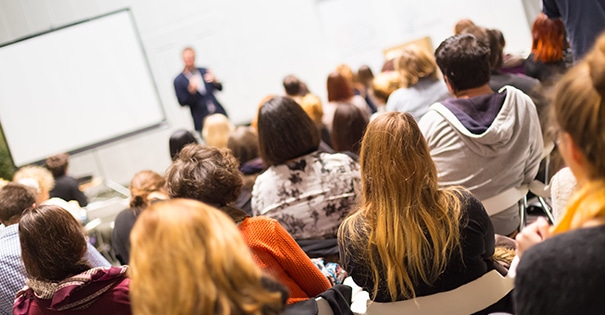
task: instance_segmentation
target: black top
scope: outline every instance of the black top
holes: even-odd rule
[[[49,192],[51,198],[56,197],[63,199],[67,201],[76,200],[79,204],[81,208],[87,206],[88,202],[87,198],[83,192],[79,190],[78,182],[75,178],[65,175],[63,175],[55,178],[55,185],[53,189]]]
[[[452,256],[441,277],[431,285],[420,283],[416,284],[414,288],[417,296],[424,296],[454,289],[478,278],[494,268],[492,258],[494,251],[495,238],[492,224],[481,202],[474,197],[470,193],[464,192],[461,196],[463,206],[460,221],[462,253],[462,260],[458,251],[453,251]],[[370,293],[372,299],[374,284],[369,266],[362,254],[353,252],[352,248],[344,252],[343,248],[347,246],[347,240],[339,239],[342,266],[359,286]],[[386,273],[380,276],[385,281],[380,283],[378,293],[375,298],[375,302],[391,302],[386,282]],[[405,300],[402,295],[397,300]],[[343,252],[348,254],[343,258]],[[353,232],[345,230],[345,233]]]
[[[111,245],[116,257],[123,266],[129,263],[130,243],[130,238],[129,240],[130,233],[140,213],[140,209],[125,209],[118,214],[115,220],[113,232],[112,231]]]
[[[524,64],[524,70],[525,74],[532,77],[544,82],[552,83],[556,76],[561,75],[566,71],[566,65],[563,59],[557,62],[547,63],[542,62],[535,59],[534,54],[530,54],[526,60]]]
[[[590,228],[583,228],[558,235],[531,248],[524,254],[518,266],[513,295],[517,315],[530,314],[603,314],[605,310],[605,301],[604,297],[605,287],[605,226]]]

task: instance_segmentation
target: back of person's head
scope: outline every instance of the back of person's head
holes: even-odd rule
[[[354,95],[353,88],[351,84],[342,74],[337,71],[333,71],[335,72],[330,73],[327,79],[327,93],[328,101],[331,102],[347,101],[351,99]]]
[[[390,296],[394,301],[401,295],[407,298],[415,297],[415,286],[422,283],[430,285],[437,280],[449,262],[450,255],[455,248],[459,248],[460,240],[459,222],[460,210],[460,202],[451,190],[440,191],[438,187],[436,167],[431,158],[428,146],[414,118],[409,113],[389,112],[379,115],[370,122],[363,138],[360,159],[362,186],[362,197],[359,211],[345,220],[342,224],[339,238],[346,237],[351,240],[351,246],[358,249],[369,262],[375,284],[374,293],[378,291],[378,283],[386,281]],[[382,269],[388,270],[388,279],[378,279]],[[342,226],[351,231],[348,236],[342,235]],[[405,267],[400,267],[403,261]]]
[[[222,207],[236,200],[241,192],[242,182],[242,175],[238,168],[239,164],[235,158],[228,149],[206,146],[195,144],[190,144],[183,149],[177,158],[166,171],[166,182],[168,194],[170,198],[183,198],[194,199],[218,207]]]
[[[300,105],[307,114],[318,126],[322,124],[322,120],[324,112],[323,111],[323,106],[321,100],[318,96],[311,94],[307,94],[299,101]]]
[[[488,83],[490,79],[490,50],[486,43],[477,39],[473,34],[463,34],[449,37],[440,44],[435,53],[438,66],[452,89],[456,92],[479,87]]]
[[[234,157],[238,160],[241,165],[249,161],[259,157],[259,152],[258,137],[256,133],[252,127],[246,126],[239,126],[232,132],[229,138],[227,146],[231,151]]]
[[[66,174],[67,169],[69,162],[69,153],[62,153],[52,156],[48,157],[45,162],[46,169],[49,169],[52,174],[55,178]]]
[[[373,81],[373,91],[375,98],[384,104],[386,103],[390,95],[396,90],[400,88],[403,84],[402,79],[398,72],[392,71],[387,72],[382,72],[375,77]]]
[[[395,71],[395,59],[397,58],[390,58],[386,60],[385,60],[381,68],[381,73]]]
[[[84,256],[87,250],[87,243],[82,226],[67,210],[55,205],[42,205],[25,212],[19,222],[19,237],[21,245],[22,258],[27,272],[30,278],[45,281],[57,282],[85,271],[92,268]]]
[[[353,71],[351,67],[346,64],[338,64],[335,70],[343,76],[349,83],[349,84],[353,84],[354,82],[358,82],[358,79],[356,75]]]
[[[395,65],[397,71],[401,74],[405,86],[412,86],[418,83],[419,79],[426,78],[431,78],[435,80],[437,79],[437,67],[433,55],[428,52],[424,49],[415,45],[405,47],[401,50],[401,54],[397,57]]]
[[[288,96],[297,96],[301,95],[301,83],[300,81],[296,76],[292,75],[287,75],[283,80],[283,86],[285,91]]]
[[[600,35],[593,49],[586,56],[584,60],[574,67],[565,75],[558,82],[554,92],[553,101],[554,116],[561,131],[569,135],[590,166],[590,170],[587,175],[592,179],[605,179],[605,129],[605,81],[605,35]]]
[[[348,104],[339,104],[335,111],[332,125],[331,144],[335,151],[340,152],[348,151],[359,155],[362,137],[368,124],[368,115],[356,106]]]
[[[281,293],[268,291],[262,284],[263,278],[262,272],[253,260],[248,248],[235,224],[224,214],[209,206],[194,200],[174,199],[153,204],[139,217],[131,233],[132,250],[130,263],[131,279],[130,292],[134,314],[280,314],[283,308]]]
[[[367,88],[371,88],[372,80],[374,79],[374,75],[371,69],[368,65],[362,65],[358,68],[357,75],[358,81],[364,86]]]
[[[172,133],[169,140],[169,146],[171,158],[173,161],[177,155],[184,146],[191,143],[198,143],[198,141],[194,134],[187,130],[181,129]]]
[[[151,200],[150,195],[154,193],[163,193],[165,190],[165,186],[166,182],[163,176],[151,170],[144,170],[136,173],[133,177],[130,183],[129,188],[131,195],[130,204],[130,208],[143,209],[150,205]]]
[[[36,201],[35,196],[36,192],[30,187],[16,183],[8,183],[0,189],[0,222],[6,226],[17,222],[25,210],[34,206]]]
[[[265,164],[269,166],[281,164],[293,159],[313,152],[317,150],[320,142],[320,135],[317,126],[299,105],[295,101],[288,97],[281,97],[277,96],[270,99],[261,106],[258,113],[258,133],[260,154]]]
[[[472,26],[476,26],[472,20],[465,18],[460,20],[455,24],[454,29],[454,35],[458,35],[462,33],[465,29]]]
[[[225,115],[221,114],[213,114],[206,117],[204,121],[204,125],[202,131],[202,136],[206,145],[213,146],[220,148],[225,148],[227,145],[229,134],[233,131],[234,127],[233,125]]]
[[[44,167],[35,165],[28,165],[17,170],[13,176],[13,181],[21,183],[32,188],[36,189],[36,202],[40,204],[50,198],[49,192],[54,187],[55,183],[54,178],[49,170]]]
[[[546,63],[559,61],[563,59],[563,52],[565,48],[565,31],[563,23],[560,19],[549,19],[544,13],[540,13],[533,22],[532,27],[532,52],[536,60]]]

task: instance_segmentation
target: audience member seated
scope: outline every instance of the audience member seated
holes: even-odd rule
[[[476,26],[472,20],[465,18],[460,20],[455,24],[454,29],[454,35],[459,35],[463,33],[463,32],[466,28]]]
[[[50,197],[57,197],[67,201],[76,200],[81,208],[87,206],[88,202],[86,195],[79,189],[78,182],[75,178],[67,175],[67,171],[69,160],[69,155],[66,153],[62,153],[54,156],[48,157],[45,163],[46,168],[50,170],[54,178],[55,185],[49,192]]]
[[[386,72],[382,72],[375,77],[372,83],[374,94],[377,101],[378,112],[384,112],[386,105],[388,99],[393,92],[398,89],[403,85],[401,77],[398,72],[394,71],[390,71]]]
[[[246,126],[238,126],[229,138],[227,147],[231,150],[234,156],[239,161],[239,169],[243,175],[243,181],[242,190],[239,196],[235,202],[236,207],[243,210],[248,214],[252,215],[251,200],[253,186],[256,179],[259,174],[266,169],[266,168],[259,154],[258,136],[252,127]]]
[[[299,104],[307,114],[315,123],[320,132],[322,142],[319,147],[326,146],[330,148],[332,147],[330,135],[330,132],[327,127],[323,122],[323,105],[321,100],[318,96],[311,94],[307,94],[298,101]],[[330,152],[330,150],[323,150],[326,152]]]
[[[327,83],[328,103],[324,108],[323,122],[331,133],[332,127],[332,123],[336,107],[341,104],[353,106],[357,106],[361,110],[369,117],[371,113],[365,100],[360,96],[355,94],[350,82],[348,82],[346,78],[337,72],[333,72],[328,76]]]
[[[141,215],[132,232],[131,295],[134,314],[281,314],[288,294],[283,287],[262,273],[251,257],[250,252],[232,220],[223,213],[209,206],[194,200],[177,199],[155,203]]]
[[[243,211],[230,205],[238,198],[242,184],[242,177],[238,167],[238,162],[228,150],[192,144],[185,147],[178,157],[168,169],[166,175],[168,195],[172,198],[186,198],[198,200],[218,208],[230,216],[232,221],[236,223],[258,266],[288,288],[291,293],[287,303],[292,303],[310,298],[330,288],[330,284],[327,279],[305,254],[288,233],[276,220],[265,217],[255,217],[251,218]],[[288,98],[293,104],[299,108],[292,100]]]
[[[376,113],[378,110],[375,97],[373,93],[372,83],[374,78],[374,75],[371,69],[368,65],[361,65],[358,69],[356,78],[359,83],[360,89],[364,91],[359,94],[366,95],[365,99],[368,104],[372,110],[373,113]]]
[[[13,176],[13,181],[20,183],[33,188],[36,192],[36,204],[52,204],[60,206],[68,211],[79,221],[83,224],[87,222],[88,218],[86,210],[80,207],[78,202],[74,200],[69,202],[61,198],[57,197],[50,198],[50,192],[53,188],[55,184],[52,173],[45,167],[34,165],[28,165],[17,170]]]
[[[169,141],[169,147],[171,159],[174,160],[182,148],[186,145],[192,143],[199,143],[199,142],[195,135],[191,132],[183,129],[179,129],[171,134]]]
[[[336,67],[336,71],[342,75],[353,89],[354,94],[361,97],[365,102],[366,106],[364,110],[369,111],[369,114],[376,112],[376,108],[372,101],[363,84],[359,80],[356,73],[354,73],[350,66],[344,64],[340,64]],[[359,101],[360,105],[362,103],[360,99]],[[353,101],[357,103],[357,100]]]
[[[228,140],[230,134],[234,129],[233,125],[225,115],[221,114],[214,114],[207,116],[204,120],[204,126],[202,130],[202,136],[205,144],[221,148],[226,148]]]
[[[334,115],[332,135],[332,143],[335,151],[347,154],[357,161],[358,157],[362,138],[368,123],[368,116],[358,108],[353,106],[343,105],[339,105],[336,110]]]
[[[431,159],[427,145],[413,117],[407,113],[383,113],[370,122],[362,143],[360,160],[361,164],[362,184],[360,208],[342,223],[338,234],[342,264],[357,284],[369,292],[371,300],[378,302],[391,302],[411,299],[454,289],[478,278],[495,268],[493,259],[495,243],[493,227],[486,212],[481,203],[467,191],[458,187],[439,189],[437,179],[437,170]],[[480,313],[513,310],[509,296]]]
[[[18,291],[23,288],[26,283],[27,274],[23,262],[22,258],[18,232],[20,219],[24,213],[35,206],[36,193],[32,188],[16,183],[9,183],[0,190],[0,221],[6,226],[0,230],[0,314],[12,314],[13,302]],[[89,244],[85,243],[87,247],[85,257],[89,264],[94,267],[101,267],[110,266],[109,262],[101,256],[99,252]],[[40,227],[40,232],[43,232],[48,241],[59,244],[57,239],[53,235],[49,233],[49,226]],[[44,246],[40,242],[38,246]]]
[[[167,199],[165,188],[165,179],[160,175],[150,170],[144,170],[135,174],[130,183],[129,189],[131,197],[130,198],[129,208],[122,211],[116,216],[111,239],[111,246],[117,259],[121,264],[126,265],[129,263],[129,255],[131,247],[129,237],[133,226],[141,212],[150,205],[151,201]]]
[[[605,289],[605,161],[605,124],[605,35],[601,35],[592,51],[560,80],[553,95],[554,118],[559,128],[559,151],[577,180],[577,191],[571,198],[563,215],[553,228],[543,219],[528,226],[517,236],[519,263],[516,276],[514,297],[516,310],[515,314],[602,314],[605,306],[602,293]]]
[[[486,29],[478,26],[466,28],[463,33],[473,35],[479,40],[485,43],[489,46],[490,53],[490,57],[489,57],[491,73],[489,84],[492,90],[497,92],[505,86],[510,85],[522,91],[526,94],[533,97],[533,95],[541,93],[541,88],[540,81],[531,77],[521,74],[506,73],[502,71],[504,57],[503,53],[505,41],[503,35],[499,30],[491,29]]]
[[[533,22],[532,29],[532,47],[530,55],[527,58],[524,65],[525,74],[539,80],[544,84],[549,84],[566,71],[567,66],[564,60],[564,53],[566,44],[565,33],[563,22],[559,19],[549,19],[545,14],[540,13]]]
[[[68,211],[56,205],[42,205],[25,211],[19,222],[19,237],[23,262],[28,275],[27,286],[17,293],[13,311],[14,315],[88,314],[131,314],[128,288],[130,281],[127,277],[127,267],[105,267],[93,268],[90,262],[85,257],[88,246],[82,227]]]
[[[316,240],[335,239],[338,227],[355,203],[360,179],[358,163],[345,154],[333,154],[318,152],[319,132],[315,125],[298,104],[286,97],[274,97],[262,105],[258,114],[258,130],[260,154],[269,169],[257,177],[252,194],[252,207],[254,215],[264,215],[278,220],[296,240]]]
[[[302,98],[306,93],[307,92],[302,89],[301,88],[301,82],[296,76],[292,75],[288,75],[283,79],[282,84],[284,88],[285,94],[289,97],[293,98],[298,104]]]
[[[468,189],[478,198],[483,201],[507,191],[511,191],[530,183],[536,176],[542,156],[543,144],[539,121],[534,104],[529,97],[516,88],[508,86],[495,94],[488,84],[490,75],[489,55],[490,49],[470,33],[451,37],[442,42],[436,51],[436,59],[449,90],[455,97],[433,105],[428,113],[420,120],[419,125],[427,141],[433,159],[437,167],[440,186],[450,186],[459,185]],[[488,209],[496,233],[504,235],[515,234],[520,224],[519,211],[516,201],[514,204],[498,212]]]
[[[417,121],[428,111],[430,105],[451,96],[445,84],[438,76],[438,69],[433,56],[423,49],[414,45],[402,49],[401,54],[396,60],[395,67],[402,77],[403,85],[389,96],[386,106],[387,111],[409,112]]]

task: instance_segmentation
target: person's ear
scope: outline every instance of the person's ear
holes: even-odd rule
[[[444,77],[443,75],[444,81],[447,87],[449,92],[451,95],[455,95],[455,89],[454,89],[449,81],[448,77],[444,75]]]

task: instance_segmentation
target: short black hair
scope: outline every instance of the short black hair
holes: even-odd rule
[[[282,164],[287,161],[310,153],[317,150],[320,142],[320,135],[318,127],[305,112],[300,105],[290,98],[277,96],[270,99],[261,106],[258,112],[258,124],[259,150],[261,156],[267,166]]]
[[[184,147],[188,144],[194,143],[197,144],[198,142],[196,138],[193,133],[184,129],[180,129],[171,134],[169,141],[169,147],[171,158],[174,161],[181,150]]]
[[[490,79],[490,49],[484,41],[478,40],[473,34],[461,34],[452,36],[443,41],[435,51],[436,61],[441,71],[448,81],[454,91],[460,91],[478,87],[488,83]]]

